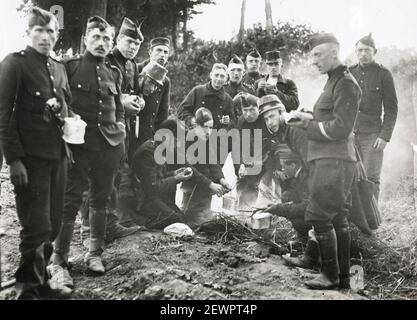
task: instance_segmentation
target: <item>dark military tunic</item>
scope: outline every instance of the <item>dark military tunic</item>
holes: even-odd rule
[[[143,97],[145,101],[145,107],[139,114],[140,123],[139,130],[139,139],[134,138],[134,130],[131,130],[130,137],[130,141],[134,150],[137,149],[138,143],[140,144],[154,137],[156,130],[158,130],[161,123],[168,118],[170,103],[171,80],[166,76],[162,86],[159,86],[152,94]],[[140,73],[149,61],[146,61],[138,65],[139,71]],[[135,128],[135,119],[132,119],[131,128]]]
[[[11,164],[16,160],[21,160],[27,172],[28,183],[25,187],[15,186],[17,212],[22,229],[20,233],[21,241],[19,247],[21,254],[21,261],[15,275],[17,283],[17,295],[21,296],[30,291],[33,293],[46,283],[46,268],[52,252],[52,243],[58,234],[61,223],[67,170],[67,160],[65,156],[65,144],[62,138],[61,125],[62,119],[73,113],[67,108],[71,95],[64,66],[55,60],[39,53],[33,48],[28,46],[25,50],[8,55],[1,64],[0,79],[0,146],[3,152],[7,163]],[[54,96],[63,107],[58,115],[50,117],[44,117],[46,102]]]
[[[226,93],[224,88],[217,91],[212,88],[211,82],[203,85],[199,85],[195,87],[189,92],[180,105],[178,111],[178,115],[179,119],[185,121],[188,126],[192,117],[194,117],[196,110],[202,107],[209,109],[212,112],[214,123],[213,129],[228,128],[232,127],[234,122],[233,105],[232,98]],[[230,116],[230,125],[225,125],[220,122],[223,116],[226,115]]]
[[[71,94],[64,66],[52,58],[40,54],[29,45],[25,50],[8,55],[2,63],[0,101],[0,143],[6,162],[10,164],[15,160],[28,155],[51,160],[57,160],[61,158],[64,145],[62,138],[62,132],[55,121],[47,123],[43,117],[46,101],[54,97],[64,106],[59,116],[61,119],[68,116],[67,102],[71,99]]]
[[[130,60],[125,58],[120,52],[116,46],[107,57],[111,64],[117,67],[121,72],[123,80],[121,86],[121,92],[125,94],[138,94],[139,87],[138,82],[138,67],[134,60]]]
[[[380,138],[388,142],[390,141],[397,117],[398,108],[398,104],[396,92],[392,75],[390,71],[380,64],[374,63],[362,68],[358,63],[348,69],[356,79],[362,91],[362,97],[359,109],[359,112],[354,131],[360,133],[378,133]],[[382,113],[384,110],[383,121],[381,121]]]
[[[251,89],[253,88],[252,87],[247,85],[242,82],[238,85],[232,84],[234,83],[229,82],[224,88],[226,93],[233,99],[237,94],[241,92],[248,93],[255,95],[255,91]],[[237,119],[241,116],[242,112],[241,107],[241,105],[239,101],[235,101],[237,102],[233,102],[233,106],[234,118]]]
[[[255,83],[256,81],[265,77],[264,75],[258,72],[254,72],[248,73],[248,72],[244,74],[242,81],[242,83],[246,86],[251,88],[251,90],[255,92]]]
[[[268,94],[275,94],[285,106],[287,112],[292,110],[296,110],[299,106],[299,102],[298,91],[296,84],[292,80],[285,78],[280,75],[276,85],[271,92],[267,92],[263,89],[259,88],[259,84],[262,79],[256,81],[254,87],[255,85],[255,91],[258,97],[261,97]],[[265,81],[268,81],[269,76],[266,76]]]
[[[356,158],[353,139],[353,129],[360,102],[361,91],[355,79],[348,71],[346,66],[340,65],[329,73],[324,89],[314,107],[314,120],[310,121],[307,128],[308,146],[307,160],[310,162],[309,173],[310,197],[305,221],[314,225],[318,232],[328,231],[331,223],[337,228],[344,224],[351,204],[349,200],[349,196],[354,176]]]
[[[85,143],[81,147],[93,150],[97,150],[99,136],[103,136],[110,146],[116,146],[123,142],[126,134],[124,126],[124,110],[120,98],[120,88],[122,81],[121,73],[117,67],[113,66],[107,61],[94,57],[89,51],[83,55],[72,58],[65,62],[71,89],[73,93],[73,101],[72,106],[75,113],[79,114],[81,118],[87,123],[85,138]]]

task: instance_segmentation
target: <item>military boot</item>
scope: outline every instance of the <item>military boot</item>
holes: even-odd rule
[[[323,290],[336,288],[339,284],[339,270],[337,248],[337,242],[336,233],[334,229],[327,232],[321,233],[316,232],[316,236],[319,246],[319,250],[321,258],[321,271],[320,275],[316,278],[305,282],[307,286],[313,289],[323,289]]]
[[[310,230],[309,234],[309,238],[307,242],[305,252],[301,256],[297,257],[286,256],[282,256],[287,265],[308,269],[319,270],[319,251],[318,242],[316,238],[313,230]]]
[[[116,215],[111,211],[109,211],[107,215],[106,231],[105,242],[106,244],[110,243],[119,238],[122,238],[130,235],[135,233],[140,230],[144,229],[144,227],[138,226],[137,225],[132,227],[125,227],[118,223],[118,219]]]
[[[54,253],[52,257],[52,265],[48,266],[48,271],[51,278],[50,280],[54,285],[54,287],[64,286],[71,289],[74,287],[74,283],[69,273],[68,266],[69,266],[68,257],[69,259],[70,244],[72,239],[74,228],[74,222],[63,222],[59,233],[55,241],[54,246]]]
[[[93,272],[99,274],[104,274],[105,270],[101,259],[101,255],[103,252],[105,247],[106,217],[106,208],[96,209],[90,207],[89,219],[90,223],[90,246],[88,254],[85,256],[84,260],[86,264],[88,269]]]
[[[137,225],[134,220],[134,218],[136,214],[134,208],[134,197],[133,199],[129,197],[119,197],[117,203],[117,208],[115,212],[117,216],[120,225],[124,226],[125,227],[133,227]]]
[[[349,227],[335,229],[337,238],[338,250],[338,259],[340,271],[339,276],[340,283],[338,288],[345,289],[350,289],[350,256],[351,238],[350,231]]]

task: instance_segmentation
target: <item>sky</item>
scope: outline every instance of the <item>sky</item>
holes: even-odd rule
[[[273,21],[293,22],[299,24],[306,24],[314,28],[334,33],[338,38],[341,44],[342,59],[348,56],[357,40],[372,31],[377,46],[381,47],[394,45],[400,48],[417,48],[417,21],[416,17],[417,7],[417,0],[275,0],[271,0]],[[229,40],[239,29],[241,0],[216,0],[217,5],[203,5],[197,9],[203,13],[196,16],[190,21],[189,25],[197,37],[209,40]],[[26,42],[24,36],[24,22],[15,9],[20,0],[0,0],[0,58],[11,51],[18,50],[25,46]],[[264,23],[265,19],[264,0],[247,0],[246,28],[258,22]]]

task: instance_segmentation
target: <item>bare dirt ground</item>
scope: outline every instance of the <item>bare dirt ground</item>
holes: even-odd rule
[[[104,256],[107,271],[104,276],[94,277],[86,272],[83,261],[85,251],[80,238],[80,226],[78,223],[74,235],[71,254],[73,267],[71,272],[76,284],[73,299],[113,299],[117,300],[168,299],[351,299],[385,298],[387,294],[381,294],[381,289],[370,288],[359,294],[348,291],[315,291],[307,289],[303,284],[306,279],[314,277],[314,273],[285,266],[281,257],[271,253],[268,247],[252,241],[233,240],[221,243],[201,234],[189,240],[177,240],[160,232],[145,231],[119,240],[108,246]],[[1,175],[2,191],[1,202],[2,210],[0,226],[4,234],[0,237],[1,242],[2,282],[12,279],[19,260],[18,246],[19,226],[15,211],[14,199],[11,186],[8,181],[8,168],[3,168]],[[378,231],[385,240],[390,234],[393,242],[398,247],[410,240],[405,233],[397,233],[401,229],[416,223],[413,219],[413,202],[409,192],[394,200],[401,206],[400,210],[393,210],[384,203],[386,215],[385,226]],[[0,291],[0,299],[15,299],[14,287]],[[412,297],[407,290],[400,297]],[[284,231],[288,233],[290,227]]]

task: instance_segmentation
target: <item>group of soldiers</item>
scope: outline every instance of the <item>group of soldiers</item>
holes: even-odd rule
[[[317,289],[349,288],[350,236],[348,219],[357,161],[359,154],[378,197],[384,147],[390,140],[397,116],[397,101],[392,75],[387,69],[374,61],[376,46],[370,34],[355,43],[359,64],[347,68],[339,59],[339,44],[334,35],[323,33],[313,35],[308,43],[313,64],[329,78],[312,112],[301,110],[296,83],[282,75],[283,62],[279,51],[265,52],[266,75],[259,73],[263,57],[255,48],[247,54],[246,64],[235,54],[227,65],[218,62],[213,65],[208,83],[195,86],[179,106],[176,118],[169,115],[171,82],[166,67],[170,51],[170,40],[164,36],[150,40],[149,59],[139,64],[134,60],[144,39],[138,24],[127,18],[123,19],[114,47],[115,30],[101,17],[89,17],[84,37],[85,53],[60,62],[49,55],[56,42],[59,28],[58,21],[51,13],[35,7],[29,13],[27,34],[31,42],[25,50],[8,55],[0,64],[0,148],[10,169],[11,181],[15,188],[17,214],[21,225],[20,243],[21,261],[16,274],[17,299],[39,299],[47,293],[65,297],[71,295],[74,285],[70,272],[69,253],[76,217],[83,203],[83,193],[87,192],[87,215],[89,222],[89,249],[84,259],[87,269],[96,274],[105,274],[102,256],[106,244],[117,238],[129,235],[144,228],[162,228],[174,222],[183,222],[194,227],[211,218],[211,195],[223,196],[233,189],[222,173],[225,155],[216,156],[217,163],[208,162],[208,157],[213,151],[209,140],[213,129],[250,130],[250,150],[256,146],[255,131],[262,131],[262,170],[256,175],[247,174],[254,163],[234,160],[239,204],[251,208],[257,199],[260,183],[277,183],[278,203],[267,203],[263,210],[289,219],[306,247],[304,254],[298,257],[283,257],[288,264],[306,268],[320,268],[320,275],[305,284]],[[197,164],[161,163],[156,156],[158,149],[164,148],[163,159],[187,142],[180,140],[181,129],[190,132],[206,146],[206,161]],[[64,142],[62,130],[67,117],[78,117],[87,123],[83,144],[73,144]],[[178,184],[184,192],[181,209],[176,205],[175,198]],[[159,129],[172,133],[158,140]],[[228,152],[235,147],[229,142]]]

